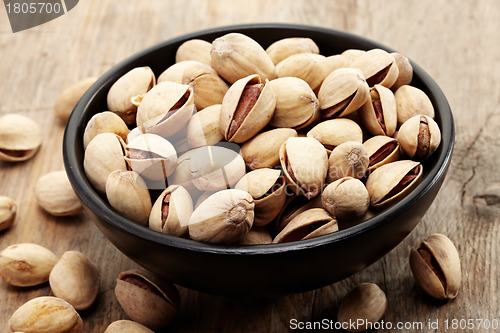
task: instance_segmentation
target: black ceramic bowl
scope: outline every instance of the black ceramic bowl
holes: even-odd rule
[[[86,211],[103,234],[124,254],[145,268],[161,275],[177,284],[190,288],[211,293],[233,295],[271,296],[310,290],[330,284],[345,278],[361,270],[379,259],[403,240],[417,224],[427,211],[441,187],[450,162],[454,143],[454,124],[450,108],[445,97],[435,81],[413,62],[414,75],[412,84],[427,93],[435,108],[436,118],[442,132],[442,142],[438,149],[425,165],[425,175],[417,187],[399,203],[367,221],[345,230],[313,239],[283,244],[247,246],[227,246],[206,244],[162,234],[137,225],[114,211],[107,202],[100,197],[87,180],[83,167],[84,153],[82,139],[86,124],[93,115],[106,109],[106,95],[111,85],[121,76],[134,67],[150,66],[157,76],[175,61],[176,49],[186,40],[197,38],[209,41],[230,32],[241,32],[255,39],[265,48],[273,42],[286,37],[310,37],[317,43],[323,55],[337,54],[348,48],[366,49],[377,48],[393,51],[388,47],[361,37],[338,31],[316,27],[284,24],[254,24],[217,28],[185,35],[153,46],[123,61],[104,74],[85,94],[75,108],[68,122],[64,138],[64,162],[70,180]]]

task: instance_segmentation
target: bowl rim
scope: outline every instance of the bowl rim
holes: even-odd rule
[[[125,233],[165,246],[191,251],[223,255],[268,255],[321,247],[328,244],[343,241],[384,225],[397,218],[401,211],[408,210],[427,194],[444,176],[450,163],[454,145],[455,128],[450,106],[443,92],[434,80],[417,64],[410,60],[413,67],[414,76],[418,76],[423,85],[432,92],[434,109],[439,111],[441,122],[442,145],[441,153],[418,185],[403,199],[384,211],[356,225],[333,233],[310,239],[287,243],[276,244],[235,246],[231,245],[210,244],[160,233],[135,223],[125,218],[110,208],[92,187],[86,178],[82,163],[78,162],[75,151],[75,147],[81,138],[76,137],[78,130],[84,130],[86,124],[82,125],[82,116],[88,104],[95,96],[102,86],[108,82],[116,72],[148,54],[169,45],[209,34],[260,29],[291,29],[306,32],[317,32],[337,35],[338,37],[353,40],[370,48],[374,46],[392,52],[396,51],[378,42],[350,33],[333,29],[307,25],[280,23],[259,23],[231,25],[202,30],[182,35],[156,44],[134,54],[118,63],[101,76],[84,94],[75,107],[67,123],[63,140],[63,156],[65,168],[72,186],[82,202],[100,218],[113,227]]]

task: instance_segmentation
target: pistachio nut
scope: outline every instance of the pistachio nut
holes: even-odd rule
[[[369,88],[362,73],[359,69],[351,68],[341,68],[334,71],[326,77],[318,93],[318,99],[320,103],[321,112],[324,118],[340,117],[345,116],[359,109],[369,98]]]
[[[82,253],[77,251],[66,251],[53,268],[49,276],[49,281],[51,289],[54,295],[68,302],[77,310],[83,310],[87,309],[92,305],[96,298],[98,293],[100,281],[100,274],[98,269],[92,261]]]
[[[147,225],[150,212],[152,207],[150,195],[146,184],[142,178],[135,171],[129,171],[115,170],[109,174],[106,183],[106,196],[111,206],[125,217],[141,225]]]
[[[180,131],[187,123],[195,110],[193,90],[191,86],[168,81],[165,81],[158,84],[145,95],[137,110],[137,124],[143,133],[150,133],[157,134],[163,137],[168,137],[173,135]]]
[[[240,33],[230,33],[216,39],[212,42],[211,55],[211,65],[219,74],[224,79],[232,84],[241,79],[250,75],[257,74],[263,80],[271,80],[275,78],[275,67],[272,60],[263,48],[256,41],[249,37]]]
[[[298,195],[294,196],[288,196],[286,201],[283,207],[279,213],[276,219],[276,224],[275,226],[278,233],[294,218],[301,213],[309,209],[314,208],[323,208],[322,204],[321,195],[311,199]]]
[[[130,131],[127,126],[125,122],[118,115],[114,113],[109,111],[105,111],[94,115],[87,124],[86,128],[85,128],[83,140],[85,149],[93,138],[99,134],[104,133],[113,133],[119,135],[124,141],[128,143],[127,138]]]
[[[278,214],[285,203],[286,199],[286,191],[285,187],[286,183],[283,176],[281,174],[281,170],[264,168],[251,171],[248,173],[236,184],[235,188],[246,191],[253,197],[255,206],[254,213],[255,213],[253,225],[256,226],[264,226],[271,222]]]
[[[362,55],[366,53],[366,51],[365,50],[355,49],[348,49],[344,51],[341,54],[344,58],[346,62],[346,68],[352,67],[352,65],[356,60],[358,58]]]
[[[10,285],[21,287],[26,287],[38,285],[48,281],[50,272],[58,260],[57,256],[49,250],[37,244],[24,243],[11,245],[0,252],[0,276]]]
[[[257,75],[250,75],[235,82],[229,89],[223,99],[219,126],[222,133],[227,141],[241,143],[247,141],[265,127],[272,117],[276,104],[276,99],[267,79],[263,84],[261,78]]]
[[[50,214],[56,216],[69,216],[79,214],[83,209],[81,203],[72,186],[65,171],[55,171],[47,174],[38,179],[35,185],[35,194],[37,202],[41,208]]]
[[[397,139],[392,138],[387,136],[379,135],[366,140],[363,144],[368,154],[369,159],[369,163],[367,171],[370,173],[380,166],[399,160],[399,155],[400,145]]]
[[[188,142],[194,149],[202,146],[207,146],[214,145],[221,141],[224,137],[220,130],[219,123],[222,105],[220,104],[215,104],[197,112],[191,118],[187,126],[187,133],[186,133]]]
[[[397,109],[398,125],[401,125],[409,119],[417,115],[425,115],[434,118],[435,114],[434,109],[432,103],[427,95],[423,91],[418,88],[411,86],[407,85],[403,85],[394,93]]]
[[[144,134],[141,130],[140,128],[136,127],[130,131],[127,136],[127,140],[123,140],[126,142],[131,142],[132,140],[140,135]]]
[[[210,54],[212,45],[208,42],[203,40],[197,39],[190,39],[179,46],[176,52],[175,60],[178,62],[191,60],[198,61],[207,65],[211,65],[211,58]]]
[[[395,52],[390,54],[394,57],[399,72],[398,77],[395,83],[391,87],[392,90],[395,91],[400,87],[404,85],[408,85],[411,83],[413,76],[413,68],[408,58],[400,53]]]
[[[361,332],[367,330],[382,318],[387,308],[388,303],[385,293],[381,290],[379,286],[373,283],[362,283],[350,291],[344,298],[340,304],[337,317],[337,321],[340,323],[356,323],[356,325],[346,325],[346,330],[350,332]]]
[[[216,192],[200,204],[194,211],[189,220],[189,224],[188,228],[190,236],[193,240],[210,243],[233,243],[239,241],[251,229],[254,219],[254,209],[255,205],[252,197],[248,192],[236,189],[229,189]]]
[[[379,84],[390,89],[397,79],[400,72],[393,56],[384,50],[378,49],[371,49],[358,57],[351,65],[353,67],[361,70],[369,86],[372,87],[377,84]]]
[[[324,56],[312,53],[298,53],[288,57],[276,65],[276,74],[278,78],[289,77],[295,77],[300,78],[306,82],[310,86],[312,90],[316,90],[321,84],[325,76],[324,73],[324,69],[322,62],[325,58]]]
[[[361,107],[360,112],[362,123],[369,133],[373,135],[380,135],[393,136],[397,127],[397,117],[396,102],[393,94],[391,90],[381,85],[376,84],[370,91],[370,96],[365,104]]]
[[[180,185],[182,186],[191,193],[197,190],[192,182],[192,180],[194,177],[191,170],[191,161],[195,154],[199,154],[198,149],[193,149],[186,152],[179,156],[177,162],[177,166],[174,171],[172,175],[167,179],[168,184],[173,185]]]
[[[67,302],[56,297],[46,296],[31,299],[16,310],[9,320],[8,324],[10,332],[17,333],[81,333],[83,330],[83,322],[77,311]]]
[[[156,231],[180,237],[187,235],[188,229],[188,222],[193,210],[193,202],[190,194],[184,187],[177,185],[171,185],[163,191],[156,201],[152,208],[149,218],[149,228]]]
[[[366,173],[369,163],[368,153],[362,143],[353,141],[349,141],[339,145],[331,151],[328,161],[328,182],[332,182],[344,177],[351,177],[361,179]]]
[[[125,144],[122,138],[116,134],[108,133],[103,133],[98,135],[90,142],[85,151],[84,162],[84,169],[87,177],[96,190],[101,193],[105,193],[106,181],[110,173],[116,170],[127,170],[127,166],[124,158],[125,152]]]
[[[322,189],[328,170],[328,158],[326,150],[320,142],[315,139],[306,137],[291,137],[281,145],[279,153],[281,166],[287,182],[294,193],[303,195],[309,199],[318,195]]]
[[[130,320],[117,320],[109,325],[104,332],[105,333],[154,333],[153,331],[146,327],[140,324]]]
[[[16,216],[17,207],[16,202],[12,199],[8,197],[4,196],[0,196],[0,231],[5,230],[12,226],[15,220]]]
[[[130,270],[120,273],[116,281],[115,294],[118,301],[125,312],[132,320],[153,330],[159,329],[170,323],[177,315],[180,304],[180,296],[175,286],[164,279],[160,279],[145,271]]]
[[[306,53],[319,54],[319,49],[315,42],[309,38],[294,37],[288,38],[281,39],[271,44],[266,50],[267,53],[275,65],[279,63],[283,60],[293,55],[301,53]]]
[[[413,275],[418,283],[426,293],[435,298],[440,299],[452,299],[457,296],[461,282],[461,269],[460,258],[456,248],[451,240],[443,234],[432,234],[427,238],[417,247],[412,248],[410,254],[410,265]]]
[[[133,124],[136,120],[137,107],[141,102],[144,95],[155,86],[156,78],[150,67],[138,67],[131,70],[119,78],[111,87],[107,96],[107,104],[109,110],[117,114],[128,124]]]
[[[312,238],[338,231],[338,226],[337,222],[327,211],[322,208],[311,208],[299,214],[288,223],[274,239],[272,243],[283,243]]]
[[[334,71],[340,68],[348,68],[349,66],[349,62],[348,58],[344,55],[340,54],[330,56],[326,57],[320,61],[320,66],[324,67],[323,68],[323,77],[322,81],[329,75]]]
[[[268,230],[264,227],[258,227],[254,226],[238,243],[238,245],[256,245],[271,244],[272,242],[272,238]]]
[[[342,220],[352,220],[357,219],[364,215],[367,212],[370,205],[370,198],[365,186],[360,180],[350,177],[345,177],[329,184],[323,191],[321,196],[322,200],[322,204],[325,209],[337,219]]]
[[[39,125],[31,119],[21,115],[15,114],[8,114],[0,117],[0,160],[11,162],[16,162],[28,160],[34,156],[41,144],[41,134]]]
[[[288,128],[278,128],[260,133],[255,136],[241,146],[241,154],[245,162],[247,167],[251,170],[262,168],[278,166],[279,162],[279,152],[281,144],[291,137],[297,137],[297,133],[296,130]]]
[[[315,94],[309,85],[302,79],[295,77],[283,77],[268,82],[276,98],[276,107],[273,115],[269,123],[270,126],[299,129],[309,125],[319,117],[319,102]]]
[[[408,192],[414,188],[422,176],[423,171],[422,166],[419,162],[408,160],[402,160],[383,165],[378,168],[369,175],[366,183],[366,187],[370,196],[372,207],[376,209],[384,209],[393,203],[404,197]]]
[[[97,79],[96,77],[90,77],[85,79],[78,81],[62,91],[56,100],[53,111],[54,115],[62,121],[65,122],[67,121],[77,103],[83,95]]]
[[[401,126],[398,133],[398,140],[404,152],[411,158],[422,160],[426,159],[432,155],[438,147],[441,141],[441,133],[438,125],[431,117],[423,115],[418,115],[409,119],[404,123]]]
[[[354,120],[343,118],[336,119],[332,119],[320,122],[310,130],[307,133],[307,137],[314,138],[323,144],[329,155],[335,147],[341,144],[350,141],[362,142],[363,138],[363,133],[361,128]]]
[[[194,103],[197,109],[202,109],[215,104],[221,104],[224,96],[228,89],[228,85],[222,80],[214,69],[208,65],[197,61],[190,60],[176,63],[165,70],[158,78],[158,83],[166,81],[170,81],[192,86],[194,97]]]

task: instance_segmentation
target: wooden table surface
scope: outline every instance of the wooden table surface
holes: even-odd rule
[[[14,198],[20,206],[15,226],[0,234],[0,249],[15,243],[32,242],[45,246],[59,255],[68,250],[78,250],[88,255],[100,268],[102,278],[98,300],[89,310],[82,312],[86,332],[103,332],[111,321],[126,318],[113,293],[117,273],[137,266],[111,245],[84,214],[69,218],[54,218],[38,208],[33,191],[34,183],[43,174],[63,168],[61,145],[64,127],[52,114],[54,101],[63,88],[85,77],[100,75],[121,60],[152,44],[196,30],[231,24],[258,22],[283,22],[315,25],[352,32],[381,42],[405,54],[422,66],[441,86],[453,110],[456,127],[456,145],[450,170],[440,193],[422,221],[406,239],[386,256],[361,272],[340,282],[314,291],[274,299],[258,300],[231,299],[180,288],[182,303],[180,315],[164,332],[289,332],[291,318],[302,321],[335,319],[340,300],[352,288],[362,282],[375,282],[387,293],[389,306],[383,320],[393,322],[423,322],[439,319],[442,325],[445,319],[500,319],[500,276],[498,268],[500,257],[500,135],[500,1],[492,0],[419,1],[365,0],[264,0],[242,1],[226,0],[142,1],[120,0],[82,0],[73,10],[63,16],[36,28],[12,34],[4,8],[0,9],[0,114],[19,113],[37,120],[43,131],[43,145],[35,158],[23,163],[0,163],[0,194]],[[455,242],[461,257],[463,282],[457,298],[449,302],[438,302],[425,295],[412,278],[408,262],[409,249],[434,231],[445,234]],[[51,294],[48,284],[26,289],[12,287],[0,280],[0,332],[7,332],[7,319],[22,304],[33,297]],[[439,329],[393,330],[400,332],[445,332],[443,326]],[[469,332],[492,332],[496,330],[473,329]]]

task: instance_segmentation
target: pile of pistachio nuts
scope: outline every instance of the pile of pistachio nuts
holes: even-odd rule
[[[230,33],[212,41],[188,40],[177,49],[175,65],[165,64],[165,70],[157,78],[149,67],[134,68],[114,82],[107,95],[108,110],[95,114],[87,124],[83,140],[85,149],[84,167],[87,177],[97,192],[105,196],[112,207],[128,219],[162,233],[189,238],[201,242],[244,245],[288,242],[315,237],[339,230],[339,222],[348,226],[358,223],[389,207],[409,193],[421,179],[424,171],[421,162],[431,156],[440,144],[441,136],[431,101],[423,91],[410,85],[414,72],[406,56],[377,49],[367,51],[351,49],[335,55],[323,56],[314,41],[308,38],[288,38],[277,41],[265,49],[250,37],[239,33]]]

